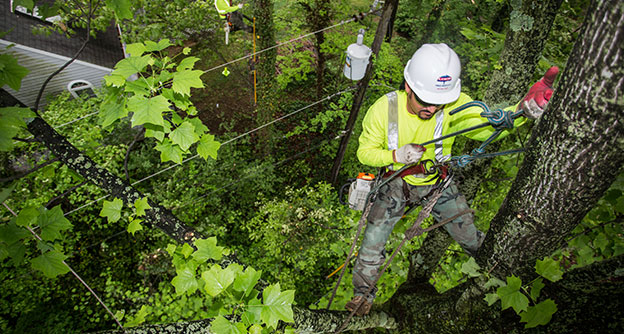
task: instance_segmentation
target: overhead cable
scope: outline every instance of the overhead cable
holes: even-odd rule
[[[335,93],[292,112],[254,129],[233,138],[221,144],[221,146],[231,143],[243,137],[251,134],[265,127],[294,115],[300,112],[332,98],[338,95],[354,90],[356,87],[351,87],[342,91]],[[174,164],[163,169],[155,173],[133,182],[130,184],[133,186],[161,174],[198,157],[200,156],[197,153],[178,164]],[[66,216],[107,198],[111,195],[106,195],[87,203],[64,214]]]

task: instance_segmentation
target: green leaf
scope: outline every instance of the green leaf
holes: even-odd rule
[[[130,0],[106,0],[107,7],[112,8],[116,15],[118,19],[132,19],[133,17],[132,10],[131,12],[130,5]]]
[[[134,43],[126,45],[126,52],[131,55],[129,56],[139,57],[143,55],[147,50],[145,46],[145,44],[138,42],[140,43]]]
[[[188,58],[184,58],[177,67],[177,71],[185,70],[193,68],[194,64],[200,59],[196,57],[186,57]]]
[[[200,156],[206,160],[210,157],[216,160],[217,158],[217,153],[221,145],[222,144],[214,140],[214,135],[204,134],[201,138],[197,147],[197,152]]]
[[[0,204],[4,203],[5,200],[9,197],[11,193],[14,189],[16,185],[16,183],[13,183],[8,186],[9,187],[3,188],[0,192]]]
[[[158,42],[158,43],[151,41],[147,41],[145,42],[146,50],[149,52],[161,51],[168,47],[172,45],[168,39],[163,39]]]
[[[7,223],[0,224],[0,241],[10,245],[14,243],[21,243],[20,240],[32,234],[30,234],[26,229],[17,226],[14,220]]]
[[[229,334],[246,334],[247,332],[246,327],[242,324],[237,322],[233,324],[221,315],[219,315],[211,322],[210,327],[210,333]]]
[[[152,308],[151,307],[146,305],[142,305],[139,311],[133,316],[135,317],[129,317],[129,321],[124,325],[127,327],[132,327],[140,325],[141,323],[145,322],[145,318],[152,312]]]
[[[142,230],[143,230],[143,226],[140,223],[144,220],[138,219],[132,219],[128,225],[127,230],[130,233],[134,236],[135,232]]]
[[[171,283],[175,287],[177,296],[184,294],[186,291],[190,294],[194,293],[198,288],[198,283],[195,277],[197,271],[191,266],[183,266],[185,267],[176,269],[177,276],[174,277]]]
[[[192,124],[195,128],[195,132],[199,134],[203,134],[207,132],[208,132],[208,127],[203,124],[201,120],[202,119],[196,118],[189,118],[191,119],[187,119],[186,121]]]
[[[216,237],[211,237],[206,239],[198,239],[194,241],[194,245],[195,245],[197,249],[192,255],[193,259],[194,259],[200,263],[203,263],[210,259],[217,260],[222,259],[224,247],[217,246],[217,241]]]
[[[535,280],[531,286],[531,288],[530,297],[535,301],[537,300],[540,294],[542,288],[545,286],[542,279],[540,278],[539,278]]]
[[[38,223],[41,229],[40,236],[43,240],[49,241],[53,241],[57,239],[61,239],[61,232],[68,229],[72,229],[72,224],[64,217],[63,212],[60,207],[60,204],[49,210],[44,208],[40,208],[40,213],[38,217]]]
[[[148,55],[137,57],[139,56],[134,56],[123,59],[116,64],[114,71],[110,74],[114,75],[118,75],[126,79],[131,75],[139,73],[143,71],[149,63],[152,57]]]
[[[34,117],[35,115],[29,108],[10,107],[0,108],[0,151],[11,151],[14,146],[12,138],[22,129],[26,128],[26,124],[23,119],[30,117]]]
[[[263,292],[263,306],[261,315],[262,321],[276,330],[278,321],[281,320],[285,322],[294,322],[293,316],[292,305],[294,298],[294,290],[289,290],[282,292],[281,291],[279,283],[268,286]]]
[[[108,95],[104,101],[102,102],[98,116],[100,125],[105,128],[109,126],[119,119],[127,116],[128,112],[125,107],[126,99],[119,99],[118,91],[116,94],[112,94]]]
[[[147,98],[142,96],[133,96],[128,101],[127,108],[129,112],[134,112],[132,119],[132,126],[148,123],[157,125],[164,126],[164,121],[162,113],[170,110],[170,103],[166,98],[160,95],[151,98]]]
[[[19,91],[21,87],[21,83],[23,78],[31,71],[26,68],[18,64],[17,59],[11,55],[7,54],[0,54],[0,88],[7,85],[15,91]]]
[[[261,324],[261,315],[263,307],[262,302],[257,298],[258,294],[257,292],[252,299],[247,302],[247,310],[243,313],[242,318],[245,323],[250,324]]]
[[[506,283],[496,277],[491,277],[486,283],[484,286],[484,289],[488,289],[495,286],[499,286],[498,287],[506,285]]]
[[[144,137],[150,137],[155,138],[160,142],[162,142],[165,136],[165,134],[164,127],[147,123],[143,125],[146,129]]]
[[[199,136],[195,132],[195,126],[188,121],[184,121],[181,125],[171,132],[170,136],[172,142],[180,146],[183,151],[187,151],[190,147],[193,144],[199,140]]]
[[[121,217],[121,211],[123,204],[122,200],[114,197],[113,201],[104,200],[103,207],[100,213],[100,217],[107,217],[109,223],[113,223],[118,221]]]
[[[480,267],[476,262],[474,258],[470,257],[466,262],[462,264],[461,271],[461,272],[466,274],[470,276],[471,277],[478,277],[482,274],[480,272],[479,274]]]
[[[149,198],[145,197],[144,198],[140,198],[136,200],[135,199],[134,205],[136,209],[136,215],[139,216],[143,216],[145,215],[145,211],[151,208],[151,207],[148,203],[148,199]]]
[[[539,325],[545,325],[551,320],[552,316],[557,310],[557,306],[555,302],[551,299],[547,299],[534,306],[529,307],[526,312],[523,312],[520,314],[521,318],[520,322],[526,322],[525,328],[530,328],[535,327]]]
[[[15,10],[17,6],[21,6],[25,8],[29,11],[32,12],[32,11],[34,7],[34,1],[32,0],[14,0],[12,10]]]
[[[59,275],[69,272],[69,267],[62,262],[68,257],[55,250],[52,250],[41,255],[31,260],[31,266],[35,269],[41,271],[45,276],[49,278],[53,278]]]
[[[168,161],[172,161],[178,164],[182,164],[183,152],[177,145],[173,145],[167,137],[163,142],[156,145],[155,149],[161,152],[160,158],[161,156],[161,161],[165,162]]]
[[[182,256],[183,254],[185,258],[187,258],[192,254],[194,250],[190,245],[185,243],[185,245],[184,243],[181,250]]]
[[[256,324],[253,324],[248,330],[249,334],[261,334],[262,332],[262,327],[260,325]]]
[[[507,285],[497,289],[497,293],[501,299],[502,307],[501,309],[503,310],[511,307],[518,313],[527,309],[529,302],[527,297],[522,293],[519,290],[522,284],[521,279],[516,277],[512,275],[511,277],[507,277]]]
[[[226,289],[234,282],[235,274],[231,267],[227,267],[226,269],[222,269],[220,266],[215,264],[208,270],[203,272],[201,276],[205,283],[204,288],[209,295],[213,297],[217,296]]]
[[[185,56],[186,55],[190,54],[191,50],[192,49],[188,47],[184,47],[182,52]]]
[[[125,86],[125,92],[130,94],[130,96],[135,95],[146,97],[150,95],[151,91],[151,87],[152,87],[148,81],[154,81],[151,77],[146,79],[140,78],[142,79],[132,81],[128,81]]]
[[[203,88],[204,85],[200,78],[204,71],[196,70],[182,70],[184,71],[177,72],[173,74],[173,82],[172,89],[176,92],[185,95],[190,95],[190,88]]]
[[[560,266],[558,262],[555,261],[551,258],[547,257],[542,260],[538,260],[535,267],[537,273],[542,276],[553,282],[555,282],[561,279],[563,273]]]
[[[610,243],[610,241],[606,234],[601,232],[594,239],[593,243],[594,247],[598,248],[604,253]]]
[[[166,248],[166,250],[170,256],[173,256],[177,248],[178,247],[174,244],[168,244]]]
[[[39,213],[38,209],[31,207],[30,207],[20,211],[15,221],[15,222],[17,226],[26,227],[32,227],[37,221],[38,217],[40,213]]]
[[[121,75],[117,74],[112,74],[112,73],[104,77],[105,83],[106,81],[106,85],[116,87],[123,87],[126,83],[127,82],[126,78]]]
[[[494,303],[500,299],[498,295],[499,294],[492,293],[488,293],[484,298],[485,301],[488,302],[488,306],[490,306],[494,304]]]
[[[243,274],[237,276],[233,284],[233,288],[238,291],[243,292],[246,297],[253,289],[261,277],[261,271],[257,271],[251,267],[247,267]]]

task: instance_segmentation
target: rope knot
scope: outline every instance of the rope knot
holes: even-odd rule
[[[512,116],[512,112],[507,111],[500,109],[495,110],[481,113],[481,116],[488,119],[489,123],[496,129],[509,129],[513,128],[514,124],[514,120]]]

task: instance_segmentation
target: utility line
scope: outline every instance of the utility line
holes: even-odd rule
[[[293,42],[327,30],[332,29],[337,27],[357,20],[378,10],[374,10],[372,9],[367,12],[362,14],[361,18],[355,17],[341,21],[334,25],[306,34],[300,36],[289,40],[284,42],[278,43],[277,44],[256,52],[247,55],[236,59],[226,63],[219,65],[204,71],[204,73],[207,73],[245,59],[247,59],[259,54],[270,50]]]
[[[338,95],[354,90],[356,87],[351,87],[342,91],[335,93],[301,108],[254,129],[233,138],[221,144],[221,146],[231,143],[243,137],[251,134],[265,127],[294,115],[300,112],[332,98]],[[179,164],[174,164],[159,171],[134,182],[130,184],[133,186],[161,174],[198,157],[200,156],[196,154],[184,160]],[[91,205],[109,197],[111,195],[106,195],[87,203],[64,214],[64,216],[68,216],[68,215]]]
[[[289,40],[264,49],[242,57],[236,59],[231,61],[214,67],[204,71],[205,74],[212,71],[254,56],[259,54],[284,45],[292,43],[296,41],[324,31],[329,30],[354,21],[360,18],[353,17],[349,19],[341,21],[334,25],[309,33],[305,34]],[[99,113],[99,111],[94,112],[73,120],[54,127],[54,129],[58,129],[86,118],[90,117]],[[377,10],[371,10],[363,14],[363,16],[369,15]],[[31,135],[28,139],[32,138]]]
[[[81,282],[98,301],[112,317],[123,332],[124,329],[120,322],[106,305],[100,298],[80,276],[63,260],[61,261],[77,279]],[[36,234],[34,230],[28,226],[25,227],[33,234],[33,236],[41,242],[43,242],[40,236]],[[4,207],[12,214],[17,218],[17,214],[4,202],[3,203]]]
[[[338,135],[338,136],[325,140],[318,144],[294,155],[278,162],[255,171],[253,170],[249,172],[246,176],[230,183],[224,186],[214,190],[180,206],[174,209],[179,209],[195,203],[199,200],[203,198],[207,197],[218,191],[225,189],[234,184],[238,184],[242,181],[253,176],[258,172],[262,172],[268,169],[268,167],[275,167],[298,157],[313,150],[317,149],[322,146],[334,140],[340,139],[342,135]]]

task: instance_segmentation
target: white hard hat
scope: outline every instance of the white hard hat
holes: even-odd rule
[[[404,77],[411,90],[424,102],[432,104],[445,104],[453,102],[458,99],[461,89],[461,84],[460,80],[461,66],[459,58],[455,52],[445,44],[425,44],[419,48],[408,62],[404,70]]]

